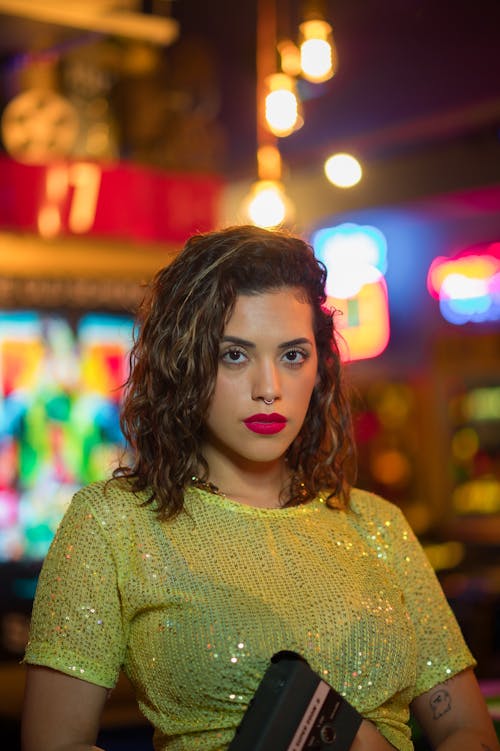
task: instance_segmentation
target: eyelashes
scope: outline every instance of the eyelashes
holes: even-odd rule
[[[231,347],[222,352],[220,356],[221,361],[227,364],[234,365],[239,365],[244,363],[248,359],[244,350],[242,350],[236,347]]]
[[[284,363],[287,367],[295,368],[299,367],[309,359],[310,353],[304,349],[295,347],[287,350],[280,356],[280,361]],[[250,360],[245,350],[237,347],[231,347],[222,351],[220,355],[221,362],[230,366],[241,366]]]
[[[299,365],[306,361],[310,356],[309,352],[299,348],[295,348],[288,350],[284,353],[283,358],[287,358],[291,355],[293,355],[293,359],[286,359],[287,363],[291,365]]]

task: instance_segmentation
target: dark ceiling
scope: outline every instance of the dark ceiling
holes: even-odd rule
[[[500,126],[500,0],[330,0],[326,4],[326,16],[333,26],[339,61],[338,73],[324,85],[302,84],[306,122],[302,129],[280,143],[285,157],[294,162],[307,162],[313,157],[328,153],[331,146],[346,144],[368,154],[381,155],[417,148],[430,141],[460,137],[473,133],[496,137]],[[225,130],[229,172],[244,169],[252,158],[255,141],[255,44],[256,4],[254,0],[225,1],[208,3],[202,0],[178,0],[173,7],[184,37],[196,36],[210,47],[216,61],[222,96],[220,114]],[[300,21],[300,2],[278,2],[278,32],[290,33]]]
[[[334,148],[350,148],[364,157],[384,158],[416,151],[444,140],[471,138],[498,139],[500,123],[500,0],[328,0],[322,4],[333,27],[339,61],[338,73],[329,81],[319,86],[300,81],[305,113],[304,128],[279,143],[285,160],[293,166],[326,156]],[[242,176],[254,170],[256,139],[255,113],[257,0],[174,0],[166,5],[180,25],[179,40],[159,53],[153,70],[143,77],[116,60],[128,51],[124,40],[114,40],[116,57],[97,49],[104,39],[65,28],[3,16],[0,0],[0,43],[4,106],[14,93],[13,72],[29,59],[34,63],[53,53],[64,69],[65,57],[83,55],[88,62],[94,52],[94,64],[108,70],[109,96],[116,117],[120,156],[176,169],[214,169],[230,178]],[[298,0],[276,0],[279,35],[295,34],[304,7]],[[144,13],[152,4],[142,3]]]

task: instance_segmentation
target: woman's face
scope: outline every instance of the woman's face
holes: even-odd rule
[[[209,467],[230,461],[233,465],[250,466],[256,463],[283,462],[285,453],[301,429],[317,378],[318,362],[313,326],[313,312],[310,304],[302,299],[299,291],[293,288],[285,288],[281,290],[252,295],[238,295],[232,316],[225,329],[220,345],[219,364],[214,393],[206,420],[206,440],[203,452]]]

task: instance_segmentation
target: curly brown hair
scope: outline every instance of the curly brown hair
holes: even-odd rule
[[[347,507],[355,468],[355,456],[349,403],[345,390],[339,350],[334,335],[333,313],[324,307],[326,269],[314,256],[311,246],[299,238],[282,231],[270,231],[250,226],[238,226],[191,237],[175,260],[157,273],[138,312],[137,335],[130,357],[130,373],[126,386],[121,418],[122,430],[131,450],[130,461],[115,469],[114,477],[127,477],[134,491],[148,490],[147,504],[154,500],[161,518],[172,518],[182,510],[185,489],[196,475],[208,479],[208,466],[201,452],[205,418],[212,398],[218,367],[220,341],[239,294],[255,294],[292,287],[298,288],[312,307],[319,375],[301,431],[287,451],[287,461],[294,474],[283,505],[296,505],[311,499],[326,488],[329,492],[328,503],[333,507]]]

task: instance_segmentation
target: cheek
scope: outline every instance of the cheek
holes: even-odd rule
[[[299,382],[293,384],[293,389],[288,394],[297,408],[299,410],[305,414],[307,410],[315,387],[318,382],[318,377],[314,372],[310,377]]]
[[[237,385],[233,379],[227,377],[223,374],[219,374],[217,378],[212,398],[208,411],[209,418],[226,413],[231,410],[231,406],[236,402],[239,392]]]
[[[241,384],[239,384],[238,379],[234,378],[234,374],[228,374],[223,371],[217,376],[214,393],[214,399],[221,400],[228,398],[234,398],[235,396],[241,388]]]

